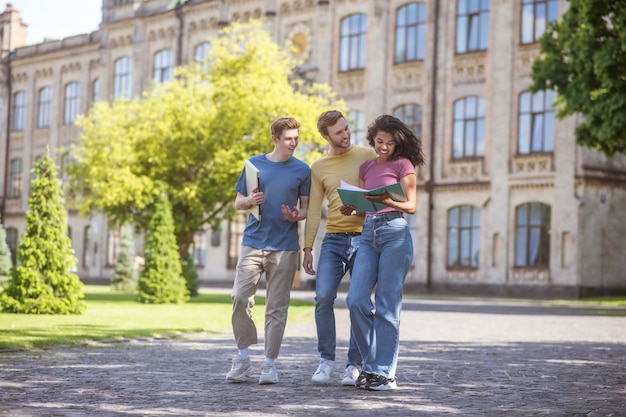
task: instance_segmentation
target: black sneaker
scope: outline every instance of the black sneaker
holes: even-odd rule
[[[370,378],[374,375],[363,371],[361,371],[355,381],[355,386],[358,388],[365,388],[370,379]]]
[[[381,391],[386,390],[392,390],[397,388],[396,379],[394,378],[387,378],[381,375],[371,374],[370,377],[364,387],[369,390]]]

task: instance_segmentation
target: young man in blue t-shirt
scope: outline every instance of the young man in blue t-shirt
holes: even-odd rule
[[[270,129],[274,148],[272,152],[251,157],[249,161],[259,172],[259,185],[248,194],[246,180],[246,167],[242,172],[235,186],[237,193],[235,205],[238,210],[247,210],[255,206],[260,206],[260,220],[250,214],[244,231],[232,294],[233,303],[232,320],[233,331],[238,350],[232,361],[232,367],[225,378],[232,382],[243,382],[252,372],[248,347],[257,343],[257,329],[251,317],[251,310],[254,304],[254,298],[261,276],[265,273],[266,285],[265,332],[265,358],[261,368],[259,384],[273,384],[279,381],[274,361],[278,356],[285,329],[290,298],[290,293],[298,263],[299,239],[297,222],[306,218],[309,200],[310,184],[310,167],[292,155],[298,146],[299,122],[292,118],[280,118],[273,122]]]

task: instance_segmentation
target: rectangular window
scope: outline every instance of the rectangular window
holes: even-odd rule
[[[14,131],[23,131],[25,127],[26,113],[26,93],[23,91],[19,91],[14,94],[13,106],[12,129]]]
[[[537,43],[543,35],[549,22],[557,20],[558,16],[558,0],[522,0],[521,44]]]
[[[394,62],[399,63],[420,60],[424,59],[425,32],[426,24],[426,6],[422,3],[411,3],[398,9],[396,13],[396,28],[395,47]]]
[[[339,71],[342,72],[365,68],[366,56],[366,47],[367,17],[365,14],[356,14],[343,19],[341,23],[340,44]]]
[[[132,60],[128,57],[123,57],[115,61],[114,68],[113,91],[113,95],[114,99],[118,99],[122,98],[131,99],[132,71]]]
[[[488,46],[489,30],[489,0],[457,0],[456,40],[456,53],[461,54],[475,51],[486,50]]]
[[[154,81],[158,84],[171,80],[173,75],[174,62],[174,58],[173,51],[168,49],[159,51],[154,55],[153,76]]]
[[[556,95],[553,91],[547,90],[534,93],[526,92],[520,95],[519,102],[518,133],[518,153],[523,154],[547,152],[553,152],[554,140],[555,111],[553,105]]]
[[[22,186],[23,178],[23,164],[21,158],[15,158],[10,161],[9,179],[8,190],[8,198],[17,198],[21,197]]]
[[[51,122],[52,93],[51,87],[44,87],[39,90],[38,101],[38,108],[37,127],[40,128],[49,127]]]
[[[74,121],[79,112],[79,96],[80,90],[78,82],[71,82],[65,86],[64,113],[64,124],[67,125],[73,124]]]

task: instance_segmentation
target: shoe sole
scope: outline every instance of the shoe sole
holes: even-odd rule
[[[341,383],[342,386],[356,386],[356,381],[352,380],[342,380]]]
[[[247,381],[248,378],[252,377],[253,373],[254,372],[252,368],[249,368],[244,374],[236,376],[230,377],[226,376],[227,381],[233,382],[234,383],[238,383]]]

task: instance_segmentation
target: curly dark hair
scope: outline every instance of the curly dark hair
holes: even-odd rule
[[[396,144],[392,158],[404,157],[410,160],[414,166],[424,165],[425,161],[421,142],[410,128],[403,122],[394,116],[385,114],[377,117],[368,127],[367,134],[367,139],[370,145],[374,148],[376,134],[380,131],[388,133],[392,135]]]

